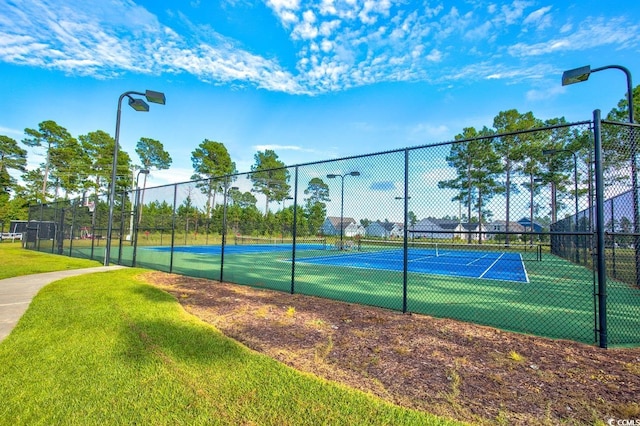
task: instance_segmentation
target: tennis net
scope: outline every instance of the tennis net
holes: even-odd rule
[[[273,237],[262,237],[250,236],[236,235],[234,241],[236,245],[274,246],[282,246],[284,245],[293,246],[293,238]],[[302,238],[296,238],[296,246],[303,246],[309,248],[322,249],[326,249],[326,239],[317,237],[304,237]]]
[[[538,244],[512,244],[508,245],[504,244],[462,244],[438,242],[408,241],[407,245],[408,251],[415,251],[419,250],[427,256],[440,257],[444,256],[451,257],[479,257],[485,254],[492,253],[515,253],[520,254],[523,260],[527,260],[540,261],[542,257],[542,246]],[[356,250],[364,252],[387,251],[400,251],[404,250],[404,241],[399,241],[362,239],[357,242]]]

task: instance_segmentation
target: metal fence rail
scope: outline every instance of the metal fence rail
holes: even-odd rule
[[[640,345],[640,289],[638,279],[637,191],[633,192],[630,166],[635,126],[601,121],[596,113],[593,121],[501,134],[490,134],[443,143],[202,180],[120,193],[115,201],[110,262],[230,282],[484,324],[508,330],[601,345]],[[109,208],[106,195],[30,206],[28,234],[23,240],[27,248],[77,257],[104,260]]]

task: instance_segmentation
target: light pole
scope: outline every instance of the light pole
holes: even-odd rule
[[[550,156],[554,155],[558,153],[569,153],[573,156],[574,168],[574,190],[575,212],[575,232],[577,233],[579,224],[578,221],[579,206],[578,191],[578,185],[577,162],[577,156],[576,152],[565,149],[547,149],[542,151],[543,156]],[[578,235],[576,233],[575,237],[576,255],[575,254],[576,263],[579,263]]]
[[[551,211],[551,224],[555,223],[557,221],[556,204],[556,183],[552,180],[548,181],[542,178],[535,178],[534,183],[551,183],[551,199],[550,203]],[[531,223],[531,228],[533,231],[533,223]]]
[[[288,196],[283,199],[283,210],[282,208],[283,212],[286,208],[285,205],[286,200],[293,200],[293,197],[289,196]]]
[[[134,231],[134,216],[136,216],[136,224],[139,220],[139,215],[137,214],[139,201],[139,178],[140,174],[148,175],[150,171],[147,169],[139,169],[137,172],[133,188],[133,191],[135,191],[135,201],[132,201],[132,209],[130,217],[130,240],[133,245]]]
[[[634,219],[633,224],[635,259],[636,284],[640,286],[640,215],[638,195],[637,164],[636,154],[637,152],[637,147],[634,135],[634,129],[631,125],[630,129],[631,141],[630,147],[631,153],[631,174],[633,209],[633,215]],[[565,71],[562,76],[562,85],[568,85],[585,81],[589,78],[590,74],[596,72],[608,69],[618,69],[625,73],[627,85],[628,115],[628,121],[632,126],[634,122],[633,89],[631,72],[626,67],[618,65],[609,65],[592,69],[589,65]]]
[[[141,112],[149,112],[149,105],[143,100],[138,98],[134,98],[130,95],[146,96],[147,101],[164,105],[166,101],[164,93],[147,90],[145,93],[130,91],[124,93],[119,97],[117,111],[115,137],[109,198],[109,211],[107,235],[107,240],[105,250],[104,266],[108,266],[110,259],[111,242],[113,225],[113,216],[116,187],[117,169],[117,158],[119,146],[120,120],[121,116],[121,106],[122,102],[125,97],[129,98],[128,104],[135,110]]]
[[[133,210],[131,217],[132,219],[131,224],[132,240],[133,248],[132,263],[132,267],[136,266],[137,247],[138,237],[138,230],[140,222],[140,215],[138,214],[139,210],[140,202],[139,177],[141,173],[147,175],[150,171],[147,169],[140,169],[137,174],[136,179],[136,190],[135,207]],[[133,220],[135,213],[135,223]]]
[[[225,181],[225,188],[223,196],[223,221],[222,226],[221,249],[220,277],[221,283],[223,280],[224,256],[225,247],[226,243],[227,223],[227,202],[228,194],[230,190],[237,190],[240,188],[233,186],[235,187],[227,187],[227,183]]]
[[[284,235],[286,228],[286,222],[285,213],[284,213],[286,209],[285,204],[286,200],[293,200],[294,198],[290,196],[288,196],[283,199],[282,218],[282,231],[281,240],[283,243],[284,239]]]
[[[341,206],[340,227],[340,250],[343,250],[343,238],[344,228],[343,224],[344,210],[344,178],[347,176],[359,176],[361,172],[355,171],[351,171],[353,172],[346,173],[342,175],[336,174],[328,174],[326,178],[331,178],[329,179],[340,177],[341,179]]]

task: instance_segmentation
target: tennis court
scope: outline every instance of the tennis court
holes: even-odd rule
[[[407,252],[408,272],[438,275],[528,283],[529,279],[522,254],[519,248],[496,245],[487,245],[480,249],[476,246],[442,244],[434,243],[410,243]],[[326,255],[300,258],[296,262],[318,265],[393,271],[404,271],[404,246],[398,243],[381,241],[363,241],[351,249],[337,252],[331,249]],[[225,254],[253,254],[277,252],[291,252],[293,248],[292,241],[273,239],[244,237],[233,241],[225,247]],[[199,246],[173,246],[173,252],[206,255],[220,255],[221,246],[203,245]],[[326,250],[327,246],[324,238],[296,243],[296,252]],[[170,252],[172,247],[147,247],[143,249],[160,252]],[[529,251],[537,254],[537,248]]]
[[[447,245],[435,243],[411,243],[407,250],[407,268],[409,272],[473,278],[498,280],[529,283],[529,281],[522,254],[507,246],[488,246],[484,249],[472,248],[462,245]],[[395,271],[404,271],[404,245],[385,242],[360,242],[354,250],[341,251],[345,255],[339,256],[331,255],[300,259],[300,263]]]

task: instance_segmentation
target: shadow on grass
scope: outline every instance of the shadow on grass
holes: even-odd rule
[[[175,361],[194,363],[201,365],[215,366],[217,364],[224,364],[226,368],[230,368],[230,364],[239,363],[246,355],[241,346],[224,336],[218,331],[209,325],[170,319],[159,319],[155,320],[140,320],[128,322],[122,330],[125,350],[122,354],[125,361],[132,363],[150,363],[155,362],[159,359],[164,363]]]

